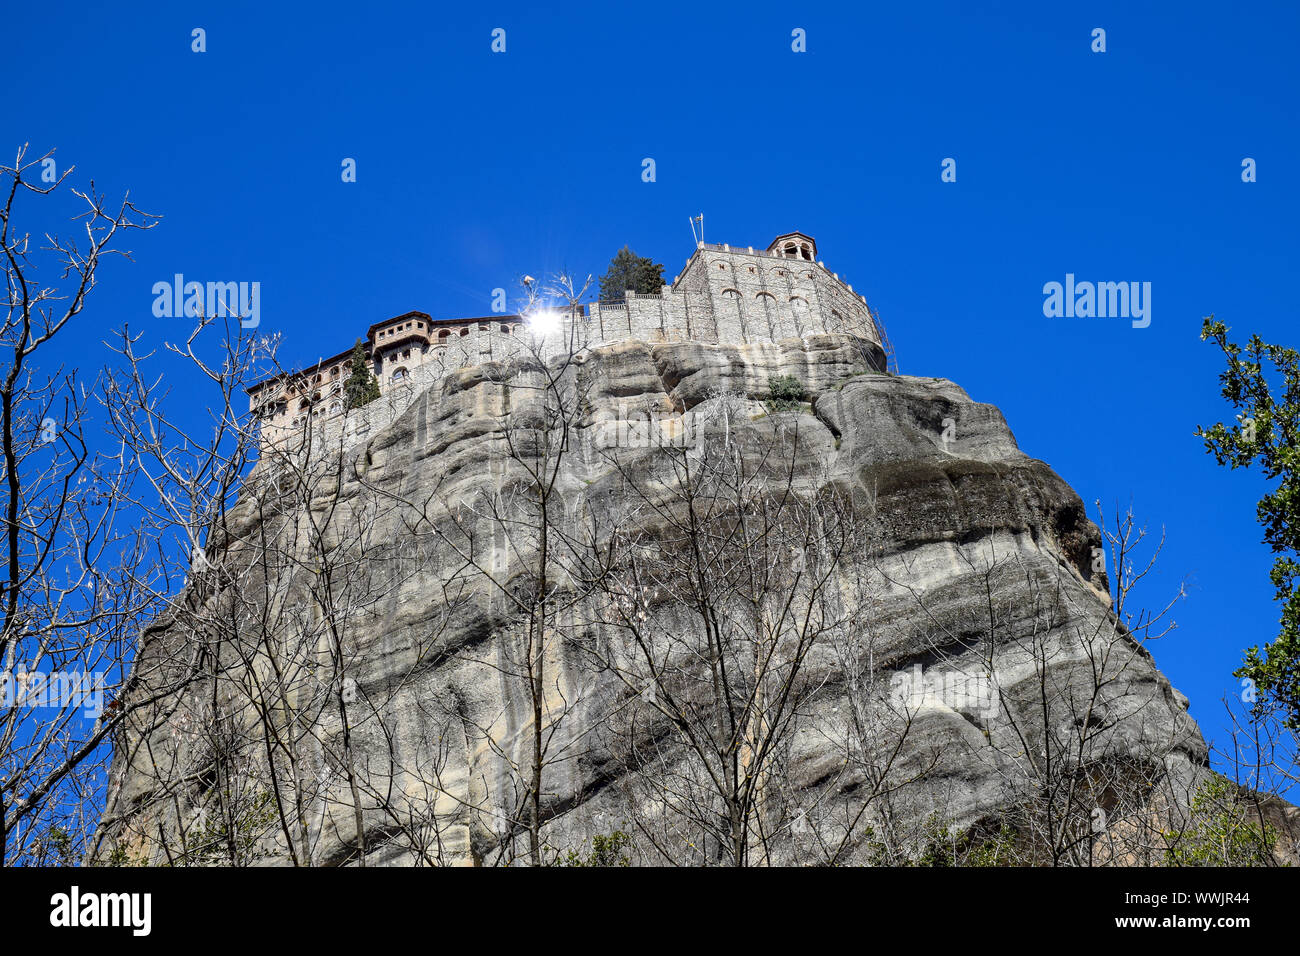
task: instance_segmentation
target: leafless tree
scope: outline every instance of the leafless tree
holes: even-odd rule
[[[233,507],[228,488],[198,489],[193,476],[206,473],[199,463],[178,460],[191,443],[148,439],[164,432],[143,386],[109,390],[126,445],[151,453],[136,463],[143,474],[160,474],[158,500],[203,502],[201,522],[170,515],[175,524],[207,528],[190,577],[141,651],[136,678],[170,687],[179,661],[199,654],[201,678],[173,694],[167,728],[132,724],[119,742],[118,766],[147,791],[127,807],[110,807],[103,830],[114,845],[147,847],[146,856],[186,864],[243,864],[279,855],[298,865],[366,862],[373,854],[406,854],[420,864],[440,862],[446,825],[426,777],[439,766],[425,755],[402,751],[394,723],[421,704],[411,699],[411,675],[426,666],[444,626],[460,603],[456,581],[444,583],[439,609],[413,626],[394,626],[403,590],[438,578],[437,555],[422,549],[420,541],[388,533],[405,519],[398,499],[371,494],[364,478],[369,451],[350,444],[352,421],[305,416],[303,430],[261,444],[259,465],[245,477]],[[374,634],[383,634],[390,660],[399,663],[380,686],[368,686],[358,660],[374,648]],[[343,857],[321,857],[320,848],[326,830],[337,833]],[[128,346],[132,383],[147,381]],[[283,381],[293,388],[297,373],[285,373]]]
[[[620,483],[618,504],[608,508],[591,567],[599,575],[601,600],[590,612],[603,637],[589,649],[599,668],[619,679],[630,699],[619,720],[610,722],[631,776],[639,785],[628,801],[640,810],[632,822],[659,862],[741,865],[775,862],[776,846],[790,844],[815,810],[787,783],[801,736],[817,734],[814,710],[833,671],[858,664],[841,655],[862,647],[871,610],[870,535],[859,495],[807,470],[810,451],[802,443],[799,412],[758,410],[738,396],[716,395],[693,416],[711,422],[684,442],[651,440],[639,455],[624,448],[608,456]],[[887,768],[860,796],[869,802],[886,789]],[[842,830],[834,843],[852,842],[860,812]]]
[[[952,619],[919,590],[913,596],[929,624],[933,666],[979,682],[987,691],[987,706],[968,706],[966,716],[982,728],[983,742],[969,754],[1003,782],[1003,809],[995,818],[977,822],[975,833],[991,840],[1014,834],[1008,846],[999,848],[999,861],[1055,865],[1097,865],[1114,862],[1151,862],[1160,829],[1156,818],[1187,801],[1164,762],[1164,755],[1177,750],[1187,728],[1169,717],[1173,691],[1160,682],[1141,679],[1150,659],[1146,646],[1172,631],[1171,613],[1183,590],[1153,613],[1133,601],[1134,593],[1156,564],[1163,540],[1143,556],[1147,534],[1130,511],[1101,529],[1114,578],[1107,579],[1100,546],[1092,551],[1094,577],[1088,583],[1059,562],[1034,560],[1005,535],[992,530],[955,550],[978,594],[979,615]],[[914,833],[910,853],[914,855],[934,833]],[[1110,609],[1089,590],[1112,587]]]
[[[580,283],[562,273],[545,282],[524,281],[522,313],[529,321],[509,358],[485,368],[486,384],[497,404],[488,433],[492,474],[472,486],[398,487],[387,481],[367,485],[367,492],[402,509],[405,535],[451,558],[445,573],[478,602],[479,613],[497,623],[503,635],[498,651],[482,656],[477,645],[459,651],[459,657],[497,673],[526,703],[526,720],[514,719],[514,700],[504,700],[501,713],[473,713],[452,697],[445,700],[444,724],[459,724],[469,750],[486,749],[497,766],[476,773],[494,778],[502,767],[515,792],[508,801],[492,795],[486,778],[474,793],[448,794],[464,806],[475,832],[489,834],[495,851],[475,850],[481,862],[513,862],[516,834],[525,838],[527,861],[536,866],[549,861],[543,830],[549,813],[572,798],[553,789],[554,769],[578,759],[582,737],[565,734],[567,718],[578,705],[577,689],[567,685],[562,664],[566,652],[571,608],[582,599],[583,582],[574,572],[576,527],[569,506],[573,489],[564,484],[578,424],[585,413],[584,350],[574,320],[592,279]]]
[[[94,700],[111,701],[124,683],[136,628],[152,611],[155,591],[139,583],[160,571],[150,555],[148,536],[134,525],[131,507],[137,480],[127,456],[101,452],[89,430],[95,385],[56,362],[57,337],[75,333],[105,259],[130,254],[119,245],[130,232],[150,229],[158,218],[138,210],[128,197],[111,205],[94,188],[69,190],[80,204],[80,239],[45,234],[43,246],[21,227],[17,218],[27,202],[56,195],[73,169],[43,177],[53,163],[52,152],[32,160],[25,145],[10,164],[0,164],[0,236],[6,292],[5,317],[0,332],[0,438],[4,471],[3,525],[6,577],[0,660],[6,691],[0,709],[0,856],[7,864],[39,854],[51,840],[77,857],[86,816],[83,799],[103,760],[105,742],[122,716],[118,709],[100,711]]]

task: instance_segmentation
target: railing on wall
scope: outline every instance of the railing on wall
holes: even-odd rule
[[[660,293],[636,293],[632,299],[622,298],[602,300],[589,304],[589,310],[595,310],[609,308],[616,308],[621,309],[626,307],[628,302],[632,302],[644,300],[660,301],[665,297]]]
[[[872,322],[882,349],[886,358],[886,371],[893,375],[899,375],[899,370],[895,350],[887,334],[883,323],[876,312],[868,306],[867,310]]]

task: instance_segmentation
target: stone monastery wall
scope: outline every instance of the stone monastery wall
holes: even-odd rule
[[[700,243],[679,276],[657,294],[628,293],[622,301],[592,303],[549,324],[518,315],[439,320],[417,311],[372,325],[367,336],[370,366],[380,385],[381,398],[345,414],[341,388],[351,369],[350,350],[303,371],[277,376],[250,388],[250,407],[260,416],[263,442],[276,443],[300,434],[307,425],[325,442],[338,441],[340,428],[357,439],[395,419],[419,394],[457,369],[511,359],[537,342],[545,358],[561,354],[572,345],[580,349],[627,340],[647,342],[692,341],[720,344],[774,343],[815,334],[835,333],[852,335],[866,341],[883,369],[885,361],[883,337],[864,298],[816,259],[816,240],[797,232],[776,238],[765,251]]]

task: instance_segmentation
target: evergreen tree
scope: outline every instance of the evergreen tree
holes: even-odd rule
[[[628,289],[640,294],[660,294],[663,284],[663,265],[636,254],[626,245],[613,258],[606,273],[600,278],[600,302],[623,300]]]
[[[376,399],[380,396],[379,384],[370,370],[362,341],[357,338],[351,357],[351,371],[344,385],[344,395],[345,407],[349,409],[363,406]]]

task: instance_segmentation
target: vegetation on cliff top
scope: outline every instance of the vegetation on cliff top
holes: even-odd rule
[[[621,301],[629,290],[639,295],[660,293],[664,284],[663,273],[664,266],[647,257],[639,256],[626,245],[612,259],[607,270],[599,279],[600,302]]]

